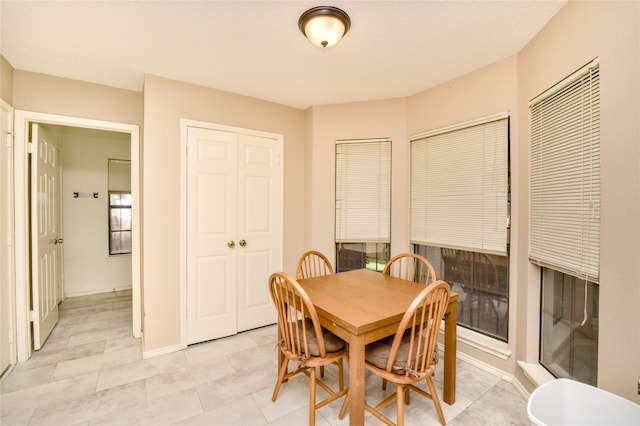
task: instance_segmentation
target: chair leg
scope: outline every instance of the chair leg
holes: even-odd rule
[[[315,426],[316,398],[316,368],[309,368],[310,378],[310,385],[309,416],[309,426]]]
[[[427,381],[430,391],[432,400],[436,409],[440,421],[443,426],[446,424],[445,418],[442,409],[436,390],[434,383],[430,376],[427,376]]]
[[[343,402],[343,404],[339,413],[339,419],[341,420],[343,419],[347,409],[349,405],[349,393],[348,391]]]
[[[281,366],[279,372],[277,380],[274,391],[272,395],[272,401],[274,402],[276,401],[279,390],[282,383],[288,367],[288,362],[290,361],[286,358],[284,358]]]
[[[404,402],[403,398],[404,392],[403,386],[400,384],[396,384],[397,416],[397,426],[404,426]]]

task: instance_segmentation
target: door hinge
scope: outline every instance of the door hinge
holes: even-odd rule
[[[12,233],[7,233],[7,240],[6,238],[7,244],[5,244],[9,247],[10,247],[14,244],[13,243]]]
[[[30,322],[34,322],[36,317],[36,315],[35,311],[31,310],[29,313],[29,320]]]
[[[35,150],[35,146],[33,142],[28,142],[27,145],[27,152],[29,153],[33,153]]]

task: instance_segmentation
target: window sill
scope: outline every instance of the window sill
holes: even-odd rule
[[[512,352],[509,348],[507,343],[495,339],[473,331],[463,327],[457,326],[457,337],[458,341],[488,353],[501,359],[506,360],[511,356]]]
[[[126,261],[129,262],[133,259],[131,254],[120,254],[118,255],[110,255],[106,257],[106,260],[110,262]]]
[[[548,372],[544,367],[537,363],[527,363],[523,361],[518,361],[517,364],[522,370],[524,374],[536,387],[555,379],[555,377]]]

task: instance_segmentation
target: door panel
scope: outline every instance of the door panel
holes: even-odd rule
[[[31,205],[32,237],[32,251],[38,256],[32,263],[32,283],[33,328],[34,350],[40,349],[58,321],[58,296],[59,280],[62,275],[61,242],[62,242],[60,208],[60,145],[48,131],[34,122],[32,126],[32,133],[33,151],[31,155],[32,196]]]
[[[235,247],[229,247],[227,243],[236,239],[236,221],[235,213],[236,199],[237,137],[234,133],[209,130],[189,127],[187,134],[188,163],[187,186],[187,343],[190,344],[235,334],[237,329],[236,325],[235,284],[237,275],[235,269],[237,254]]]
[[[238,166],[239,217],[238,228],[238,239],[246,241],[246,246],[239,246],[238,255],[238,332],[262,326],[276,322],[276,312],[271,302],[267,282],[271,273],[282,269],[283,231],[282,217],[283,193],[282,186],[281,141],[265,137],[250,135],[239,135],[239,148],[240,156]]]

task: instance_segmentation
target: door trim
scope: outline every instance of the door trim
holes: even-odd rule
[[[219,124],[188,119],[183,119],[180,119],[180,248],[180,316],[181,320],[180,331],[180,348],[183,349],[188,346],[187,339],[187,242],[187,176],[188,170],[187,157],[188,127],[195,127],[212,130],[238,133],[276,139],[283,141],[283,135],[279,134]],[[284,168],[284,159],[282,159],[283,165]],[[282,146],[284,150],[284,142]]]
[[[28,183],[28,151],[29,123],[33,122],[127,133],[131,135],[130,147],[131,153],[132,227],[132,301],[133,337],[138,338],[142,336],[141,291],[140,248],[140,158],[139,154],[140,140],[139,126],[128,124],[19,110],[15,110],[14,168],[15,172],[15,276],[16,288],[15,297],[17,358],[19,363],[28,360],[31,355],[31,337],[29,304],[30,296],[29,236]]]
[[[8,319],[8,323],[4,323],[0,318],[0,326],[8,329],[8,342],[2,342],[7,344],[9,349],[9,364],[6,368],[6,372],[10,371],[17,359],[16,351],[15,302],[15,260],[14,191],[13,183],[15,174],[14,167],[14,109],[12,105],[0,98],[0,109],[7,114],[6,130],[8,133],[0,138],[1,143],[0,150],[0,162],[8,167],[1,171],[4,175],[0,178],[1,192],[0,196],[1,200],[0,206],[4,209],[1,213],[3,223],[0,227],[4,233],[0,238],[1,243],[0,254],[3,258],[1,263],[7,267],[0,270],[0,286],[5,286],[7,299],[1,301],[0,309],[7,310],[1,314]],[[4,373],[0,364],[0,376]],[[6,337],[1,332],[0,338]]]

